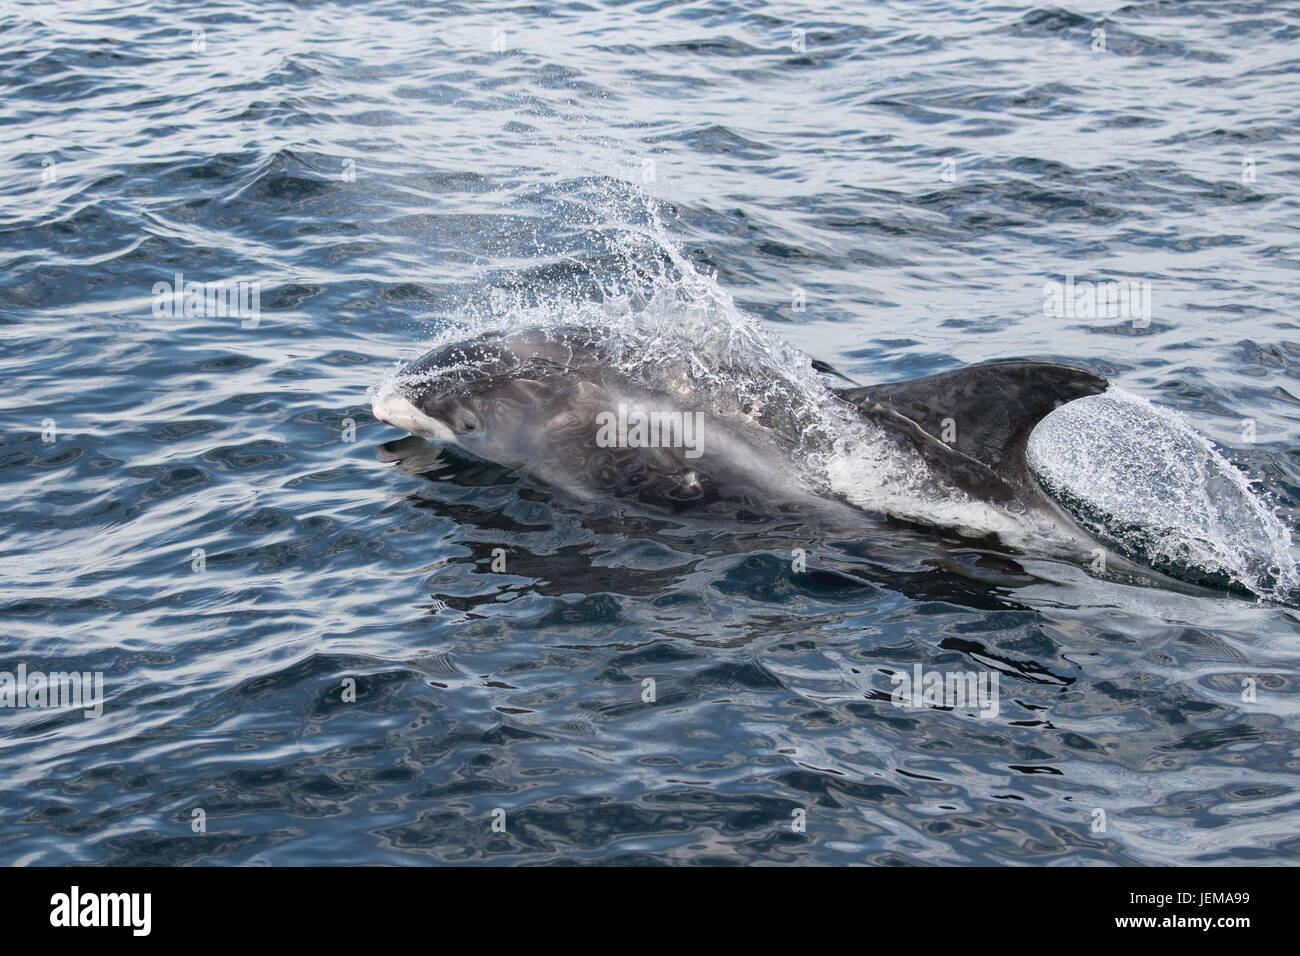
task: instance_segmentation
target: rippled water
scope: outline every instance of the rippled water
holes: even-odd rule
[[[655,218],[693,272],[776,336],[866,382],[908,378],[996,358],[1052,359],[1084,366],[1189,421],[1239,467],[1289,528],[1300,506],[1300,342],[1295,322],[1300,7],[1278,3],[888,4],[569,3],[164,4],[8,3],[0,7],[0,367],[2,371],[0,668],[104,672],[104,711],[0,710],[0,858],[9,863],[801,862],[1292,863],[1300,849],[1297,615],[1287,603],[1126,583],[1059,561],[994,554],[944,534],[813,534],[800,522],[756,528],[580,506],[508,471],[453,452],[421,465],[396,431],[371,419],[366,390],[465,316],[564,307],[672,259],[647,234]],[[1151,321],[1045,316],[1043,283],[1067,277],[1150,282]],[[1000,675],[999,713],[894,706],[890,676],[914,668]],[[154,287],[185,280],[261,283],[259,316],[157,315]]]

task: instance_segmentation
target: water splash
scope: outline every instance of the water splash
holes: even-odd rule
[[[604,243],[597,285],[579,268],[548,284],[523,281],[521,276],[504,276],[497,287],[466,303],[454,323],[438,331],[430,349],[473,336],[528,327],[553,330],[560,338],[570,328],[600,329],[608,361],[633,383],[676,397],[683,407],[706,408],[720,417],[753,425],[774,435],[788,458],[770,465],[793,470],[803,486],[870,511],[956,529],[971,535],[997,534],[1012,545],[1044,533],[1044,528],[1026,529],[1025,518],[973,499],[932,472],[924,461],[833,395],[806,356],[764,329],[755,317],[742,311],[712,273],[698,269],[670,236],[652,200],[629,185],[612,180],[605,185],[584,241]]]
[[[1264,598],[1293,602],[1300,593],[1300,578],[1290,533],[1265,498],[1252,489],[1250,480],[1175,412],[1155,406],[1143,398],[1114,388],[1105,393],[1068,403],[1047,416],[1032,433],[1028,448],[1029,465],[1046,488],[1101,540],[1169,575],[1219,586],[1234,586]]]
[[[807,357],[765,330],[756,318],[742,311],[713,275],[697,268],[672,239],[652,201],[629,184],[608,181],[587,227],[604,245],[597,284],[575,269],[548,284],[517,275],[465,305],[456,322],[440,330],[430,348],[480,334],[530,327],[549,329],[561,338],[571,328],[600,330],[609,362],[632,382],[677,398],[683,407],[695,407],[772,432],[789,457],[770,466],[793,469],[804,486],[865,510],[955,530],[968,536],[995,535],[1008,546],[1057,553],[1079,544],[1047,516],[973,499],[832,394]],[[1047,488],[1100,539],[1166,573],[1274,597],[1300,590],[1289,532],[1249,487],[1249,481],[1176,415],[1114,389],[1105,395],[1070,403],[1052,414],[1035,430],[1029,448],[1031,466]]]

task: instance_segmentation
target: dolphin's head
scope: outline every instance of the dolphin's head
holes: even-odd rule
[[[562,337],[531,332],[510,335],[490,334],[438,348],[416,359],[372,392],[372,411],[376,418],[410,433],[443,443],[459,445],[483,458],[513,467],[534,460],[547,441],[555,441],[558,431],[575,425],[575,400],[590,389],[575,369],[585,345],[565,342]]]

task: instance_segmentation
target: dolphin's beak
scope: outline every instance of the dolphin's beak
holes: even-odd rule
[[[423,412],[408,400],[394,383],[385,383],[372,397],[372,414],[379,420],[415,435],[446,443],[453,443],[456,437],[448,426]]]

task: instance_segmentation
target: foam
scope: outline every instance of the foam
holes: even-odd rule
[[[1300,591],[1300,580],[1290,533],[1267,500],[1251,487],[1251,480],[1200,435],[1176,412],[1158,407],[1143,398],[1113,387],[1109,392],[1071,402],[1047,416],[1032,433],[1028,448],[1029,465],[1046,488],[1076,515],[1088,530],[1125,552],[1173,576],[1234,584],[1259,596],[1284,600]]]
[[[630,186],[610,187],[601,220],[623,224],[587,237],[606,245],[600,288],[563,286],[484,296],[467,303],[456,321],[439,330],[429,349],[485,333],[537,327],[563,337],[566,327],[601,331],[609,362],[637,385],[676,397],[683,407],[703,408],[773,433],[789,458],[771,466],[796,470],[802,485],[868,510],[981,536],[993,533],[1010,546],[1052,550],[1077,545],[1043,515],[1017,513],[971,497],[934,474],[921,459],[832,395],[808,358],[765,330],[756,318],[743,312],[712,275],[698,270],[668,234],[651,202]],[[1098,536],[1172,574],[1198,569],[1265,596],[1296,589],[1298,582],[1289,534],[1243,476],[1177,416],[1114,390],[1104,395],[1071,403],[1044,419],[1030,441],[1030,463],[1038,477]]]

